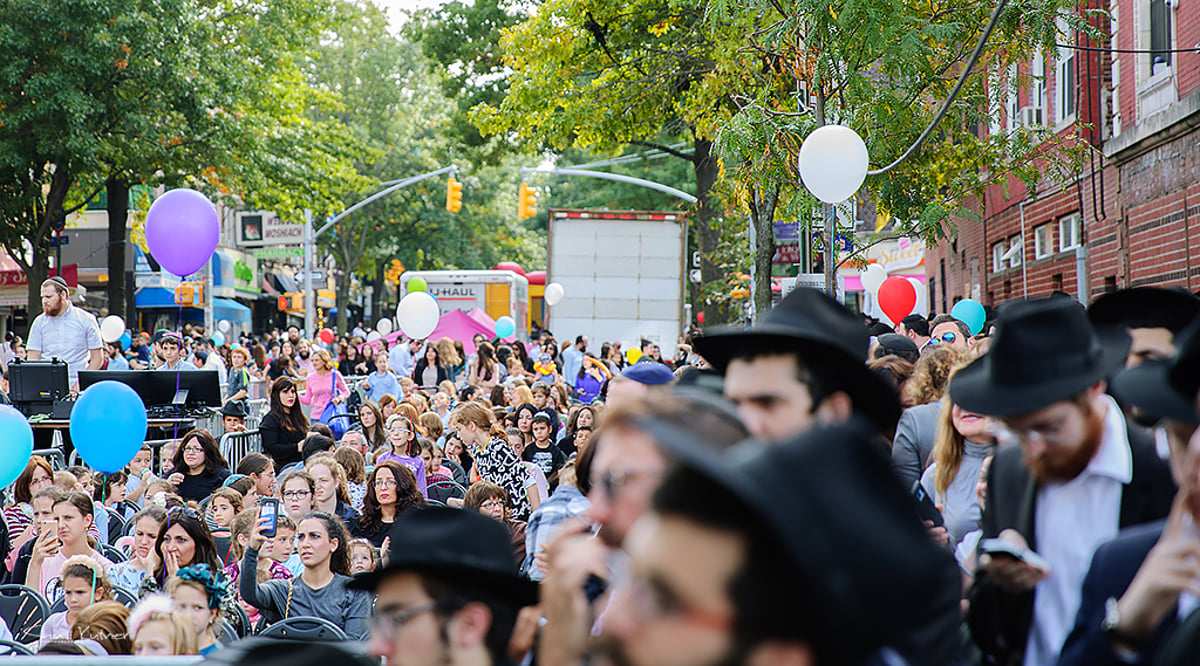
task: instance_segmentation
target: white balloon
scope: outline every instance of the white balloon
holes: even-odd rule
[[[125,324],[122,318],[116,315],[110,315],[102,320],[100,327],[103,342],[110,343],[119,340],[125,332]]]
[[[913,277],[906,278],[913,286],[916,292],[917,299],[911,314],[928,315],[928,291],[925,284],[917,278]]]
[[[366,340],[368,343],[376,341],[382,338],[382,335],[377,331],[372,331],[367,335]]]
[[[799,154],[799,169],[802,181],[808,190],[821,201],[832,204],[847,200],[857,191],[864,181],[868,167],[869,157],[867,149],[862,139],[853,129],[838,125],[825,125],[812,132],[804,139]]]
[[[376,329],[381,335],[386,336],[393,330],[393,321],[389,318],[385,318],[378,321]]]
[[[552,282],[546,286],[544,293],[544,299],[547,304],[551,306],[555,306],[561,301],[565,294],[565,289],[560,283]]]
[[[397,307],[396,315],[399,326],[404,334],[410,337],[419,339],[428,337],[437,326],[440,316],[439,308],[435,299],[426,292],[411,292],[402,299]]]
[[[886,269],[878,264],[870,264],[860,275],[861,282],[864,290],[869,293],[875,294],[888,276]]]
[[[220,320],[217,325],[217,328],[222,332],[228,332],[231,328],[231,323],[227,320]]]

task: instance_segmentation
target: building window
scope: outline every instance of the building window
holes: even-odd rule
[[[1149,0],[1150,41],[1149,48],[1150,52],[1150,76],[1156,75],[1172,66],[1172,8],[1169,0]]]
[[[1062,123],[1073,120],[1076,114],[1075,97],[1076,78],[1075,73],[1075,50],[1071,48],[1058,48],[1056,55],[1055,86],[1055,118],[1058,123]],[[1062,44],[1075,44],[1075,38],[1073,30],[1060,18],[1057,24],[1058,41]]]
[[[1040,259],[1054,254],[1053,243],[1052,224],[1046,223],[1034,228],[1035,254],[1035,258]]]
[[[992,246],[992,267],[993,272],[1001,272],[1007,268],[1007,261],[1004,255],[1008,251],[1007,241],[1001,241]]]
[[[1046,62],[1044,55],[1039,48],[1034,54],[1030,67],[1031,83],[1031,89],[1029,105],[1036,108],[1045,109],[1047,105],[1047,95]]]
[[[1059,228],[1060,251],[1066,251],[1074,249],[1080,245],[1079,239],[1080,233],[1080,213],[1074,213],[1060,219],[1058,224]]]
[[[1021,266],[1023,261],[1023,245],[1021,235],[1014,235],[1009,240],[1009,250],[1012,251],[1009,257],[1009,267],[1013,268]]]
[[[1004,131],[1003,118],[1005,103],[1005,92],[1003,78],[998,69],[993,69],[988,79],[987,85],[988,99],[988,131],[990,136],[998,136]]]

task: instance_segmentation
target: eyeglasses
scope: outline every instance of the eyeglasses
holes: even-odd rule
[[[592,482],[593,488],[599,488],[603,490],[607,498],[614,499],[622,488],[638,478],[662,476],[662,468],[652,468],[617,470],[608,472]]]
[[[505,508],[505,503],[502,499],[496,498],[492,499],[484,502],[479,506],[482,508]]]
[[[445,608],[453,608],[443,602],[433,601],[404,609],[392,610],[372,613],[369,618],[369,628],[372,635],[378,637],[385,642],[390,641],[395,631],[411,620],[425,613]]]
[[[299,499],[310,496],[312,491],[304,490],[298,491],[291,491],[283,492],[282,495],[284,499]]]
[[[202,447],[198,446],[189,446],[182,449],[186,453],[203,453],[204,451]]]
[[[373,486],[382,488],[395,487],[397,486],[397,482],[393,479],[376,479]]]
[[[409,429],[401,427],[398,428],[389,428],[389,432],[393,433],[404,434],[411,432]]]
[[[730,614],[689,607],[662,583],[650,581],[636,575],[630,575],[615,586],[609,609],[620,603],[626,604],[636,618],[642,620],[653,620],[671,617],[715,631],[728,631],[733,620]]]

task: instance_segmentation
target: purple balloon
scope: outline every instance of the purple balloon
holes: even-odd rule
[[[206,196],[194,190],[183,188],[169,191],[155,201],[147,213],[145,228],[145,237],[153,257],[163,268],[172,274],[183,277],[199,271],[212,256],[219,242],[220,224],[216,209]]]

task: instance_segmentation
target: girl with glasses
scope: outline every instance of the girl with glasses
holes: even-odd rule
[[[387,534],[398,515],[411,508],[424,505],[424,497],[417,487],[416,480],[409,468],[395,461],[389,460],[381,463],[375,467],[369,476],[367,483],[368,488],[361,517],[353,529],[354,536],[368,540],[375,546],[379,547],[383,545]]]
[[[418,490],[423,496],[426,491],[426,470],[423,462],[419,454],[419,447],[417,443],[417,433],[412,421],[407,416],[396,414],[387,419],[387,432],[390,448],[383,452],[377,453],[375,460],[376,465],[386,461],[393,461],[410,469],[415,477]]]
[[[315,481],[310,474],[302,470],[293,470],[284,474],[279,483],[281,497],[287,515],[296,521],[314,509],[313,504],[315,496]]]

